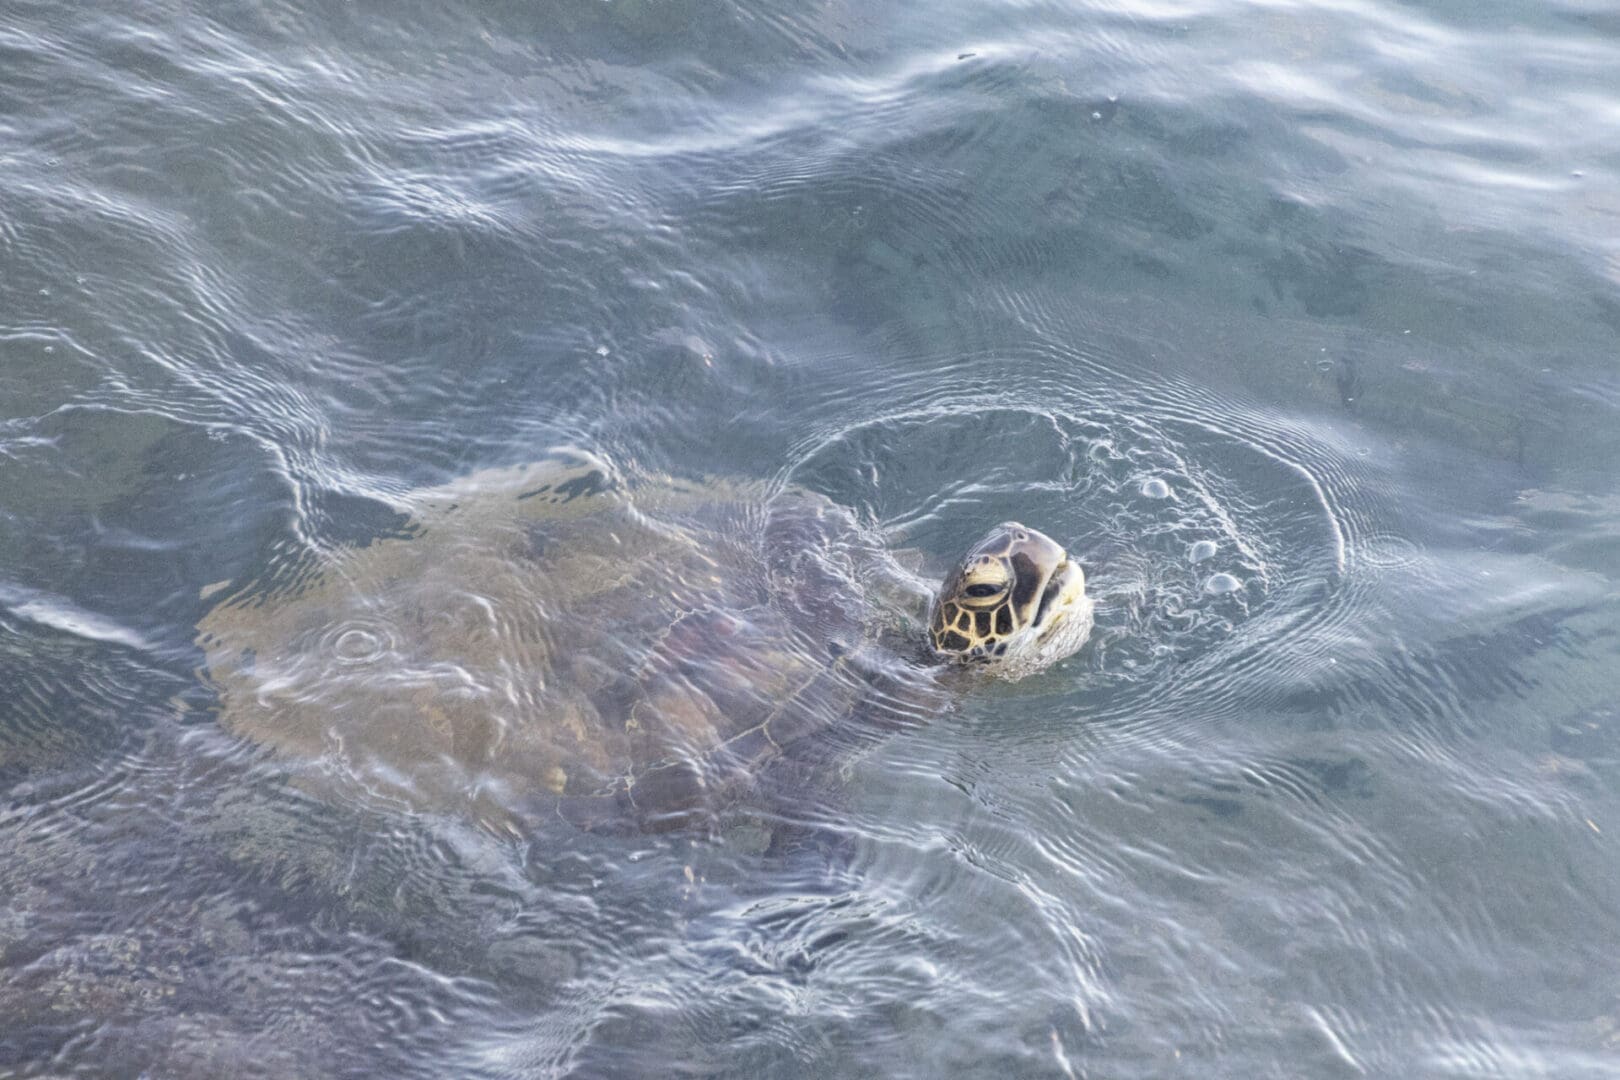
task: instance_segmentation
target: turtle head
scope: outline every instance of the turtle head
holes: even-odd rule
[[[998,525],[970,549],[944,581],[932,606],[929,637],[935,653],[946,660],[985,666],[990,673],[1015,680],[1039,670],[1077,651],[1087,638],[1092,626],[1092,601],[1086,596],[1084,573],[1059,544],[1042,533],[1013,521]]]

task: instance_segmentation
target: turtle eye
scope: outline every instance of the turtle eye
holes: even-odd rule
[[[971,585],[964,589],[964,594],[969,597],[976,598],[986,598],[994,596],[1003,591],[1004,586],[985,583]]]

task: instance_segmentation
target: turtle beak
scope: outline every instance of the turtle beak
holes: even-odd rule
[[[1060,625],[1074,606],[1085,599],[1085,579],[1083,569],[1065,555],[1050,577],[1042,593],[1033,622],[1044,638]]]

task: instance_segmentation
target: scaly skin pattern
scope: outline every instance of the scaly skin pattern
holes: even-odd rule
[[[973,665],[996,677],[1015,679],[1030,675],[1075,652],[1089,636],[1093,621],[1093,602],[1086,596],[1084,573],[1059,544],[1044,534],[1014,521],[999,525],[971,549],[943,583],[930,618],[930,640],[936,654],[945,660]]]

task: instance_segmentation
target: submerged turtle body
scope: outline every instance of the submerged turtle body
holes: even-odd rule
[[[599,458],[569,450],[517,468],[485,470],[402,499],[407,527],[363,546],[343,548],[268,592],[246,591],[216,605],[199,623],[198,634],[225,728],[296,763],[304,785],[361,793],[416,809],[474,813],[494,825],[519,828],[554,812],[578,824],[674,825],[716,806],[720,794],[749,783],[762,765],[812,734],[853,719],[859,731],[927,717],[944,704],[937,664],[923,662],[922,593],[846,509],[813,492],[738,482],[623,478]],[[1009,521],[992,529],[947,576],[930,612],[931,659],[1014,679],[1041,669],[1079,648],[1092,624],[1083,574],[1060,545],[1031,528]],[[909,596],[914,636],[892,649],[881,632],[910,618],[886,598]]]
[[[406,530],[336,554],[319,569],[265,595],[242,594],[218,605],[199,622],[199,636],[226,729],[309,766],[309,774],[416,808],[475,810],[490,821],[511,825],[551,809],[580,824],[611,818],[649,826],[683,821],[802,737],[841,721],[871,694],[874,679],[913,676],[921,694],[930,681],[921,668],[887,655],[874,644],[873,610],[861,583],[892,567],[846,511],[808,491],[768,494],[760,485],[662,480],[631,485],[593,456],[567,452],[521,468],[482,471],[408,497]]]

